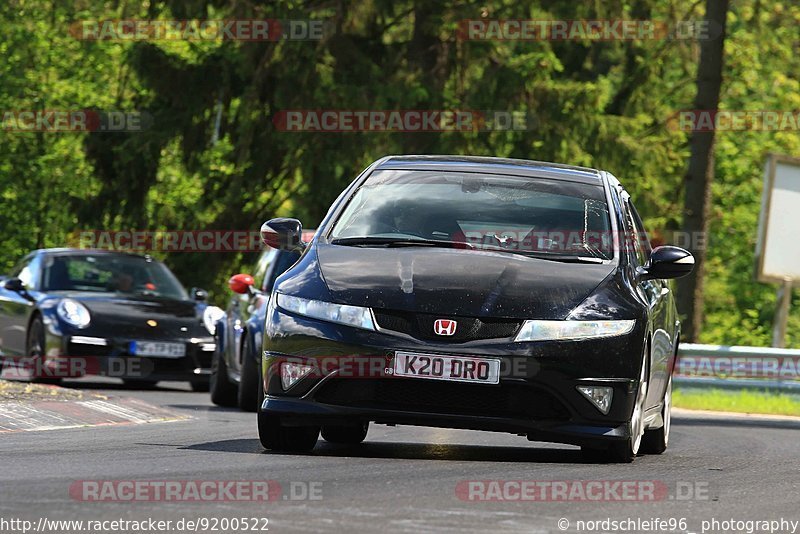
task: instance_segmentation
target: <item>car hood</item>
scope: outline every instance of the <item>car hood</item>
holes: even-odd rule
[[[50,293],[50,297],[63,298],[70,298],[80,302],[88,309],[91,315],[91,322],[88,329],[94,331],[102,331],[110,334],[126,336],[152,334],[170,335],[178,337],[208,335],[198,314],[197,303],[189,300],[182,300],[130,297],[126,297],[114,294],[106,294],[71,292]],[[147,321],[156,321],[156,326],[150,326]]]
[[[316,248],[320,272],[335,302],[377,308],[449,315],[481,317],[485,316],[524,319],[563,319],[591,293],[616,267],[612,264],[590,264],[558,262],[527,257],[517,254],[435,248],[367,248],[320,244]]]

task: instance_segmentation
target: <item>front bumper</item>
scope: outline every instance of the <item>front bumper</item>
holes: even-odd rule
[[[637,328],[626,336],[582,341],[516,343],[507,339],[454,343],[434,343],[391,332],[375,332],[326,323],[274,310],[267,323],[262,366],[265,396],[261,406],[262,412],[278,416],[284,425],[334,424],[354,421],[499,431],[527,435],[531,440],[570,443],[580,445],[592,443],[599,439],[620,440],[629,438],[628,422],[632,412],[644,345],[644,332]],[[420,353],[493,357],[501,359],[501,377],[498,385],[465,383],[392,376],[388,373],[397,350]],[[308,362],[316,371],[285,391],[280,381],[280,364],[287,360]],[[608,414],[604,415],[575,388],[586,385],[600,385],[613,388],[613,399]],[[378,363],[348,366],[353,359]]]
[[[202,383],[208,381],[215,345],[214,338],[210,336],[195,338],[168,338],[148,339],[138,338],[90,336],[78,332],[59,335],[48,333],[46,341],[46,357],[41,364],[44,368],[40,370],[42,375],[63,378],[73,378],[85,376],[104,376],[117,378],[147,381],[174,380],[186,380]],[[139,356],[130,353],[130,344],[134,341],[152,341],[185,344],[185,356],[175,358],[171,357]]]

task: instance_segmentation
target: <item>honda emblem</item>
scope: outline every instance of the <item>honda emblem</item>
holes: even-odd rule
[[[437,319],[434,324],[434,330],[435,334],[442,336],[453,336],[456,332],[457,326],[457,322],[453,320],[443,319]]]

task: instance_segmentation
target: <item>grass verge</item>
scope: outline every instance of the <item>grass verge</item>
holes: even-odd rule
[[[776,415],[800,416],[800,398],[794,395],[779,392],[744,390],[681,388],[676,387],[673,393],[673,405],[679,408],[699,410],[724,411],[731,412]]]

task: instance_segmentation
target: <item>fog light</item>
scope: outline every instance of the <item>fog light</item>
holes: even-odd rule
[[[599,411],[605,415],[609,412],[613,396],[613,388],[605,386],[577,386],[578,391],[584,395]]]
[[[284,390],[288,390],[290,388],[297,382],[307,375],[313,370],[313,366],[290,362],[283,362],[281,366],[281,382]]]

